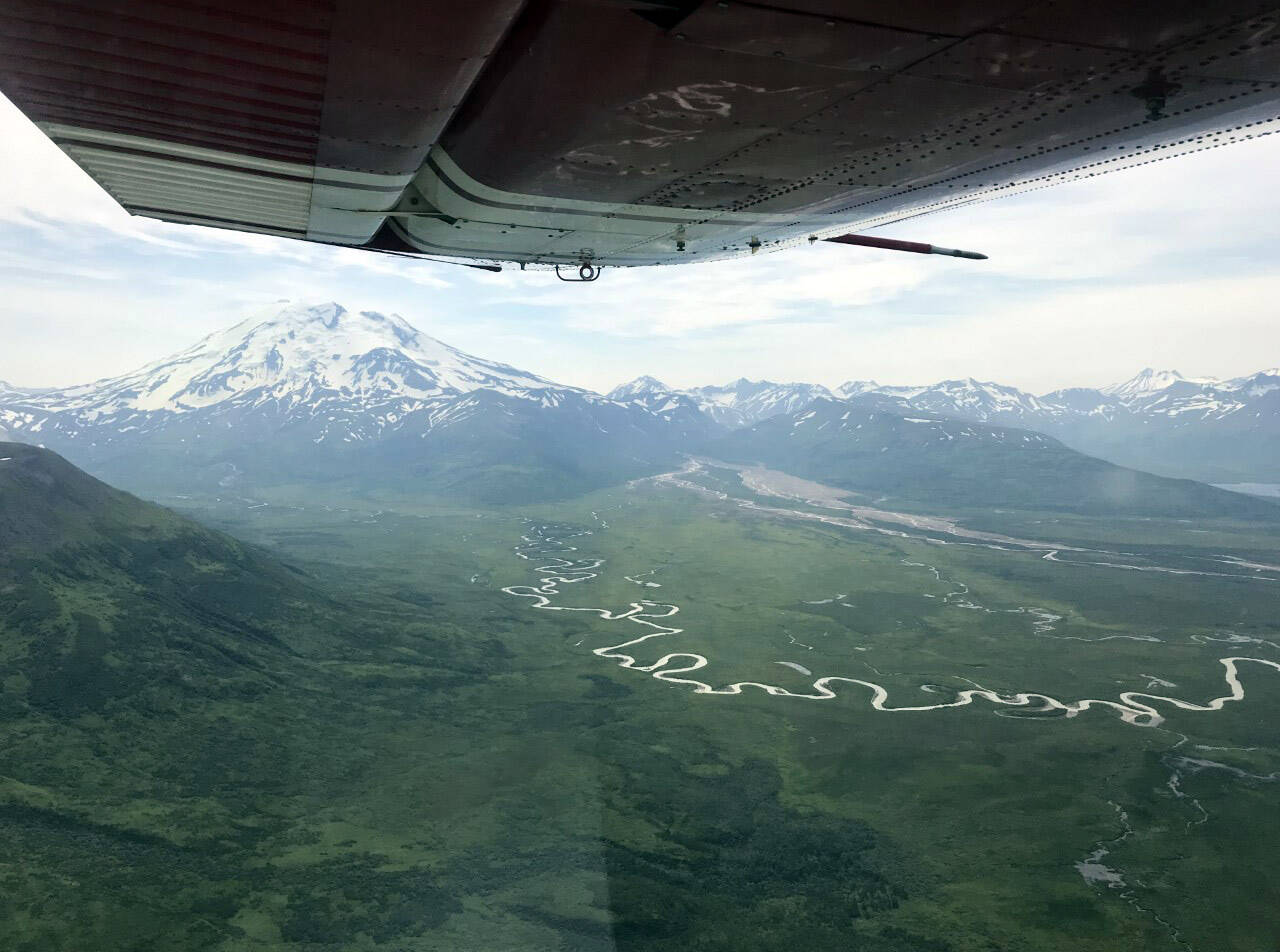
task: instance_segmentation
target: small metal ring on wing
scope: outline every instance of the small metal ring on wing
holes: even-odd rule
[[[559,264],[555,265],[555,273],[560,280],[570,283],[589,283],[598,280],[603,269],[589,261],[584,261],[579,265],[577,278],[567,277],[561,273]]]

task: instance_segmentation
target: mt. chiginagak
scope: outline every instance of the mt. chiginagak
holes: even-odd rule
[[[604,396],[464,353],[418,331],[400,317],[328,305],[283,305],[208,337],[189,349],[125,375],[75,387],[38,390],[0,384],[0,431],[11,439],[48,446],[100,477],[143,492],[333,482],[352,488],[383,487],[492,501],[555,498],[675,468],[688,453],[735,454],[746,461],[787,461],[798,467],[797,447],[834,483],[968,504],[1018,504],[1126,510],[1125,494],[1092,501],[1056,484],[1087,468],[1097,485],[1144,487],[1143,512],[1160,499],[1222,513],[1270,505],[1205,487],[1188,495],[1138,480],[1110,478],[1111,463],[1219,481],[1274,481],[1266,463],[1280,451],[1280,369],[1233,380],[1191,380],[1173,372],[1144,371],[1129,382],[1099,390],[1073,389],[1037,396],[1009,387],[967,379],[914,388],[851,380],[834,392],[816,384],[739,380],[726,385],[676,389],[644,375]],[[1082,465],[1080,450],[1102,458]],[[848,413],[865,425],[850,431]],[[857,441],[874,431],[878,445]]]
[[[150,488],[181,484],[235,486],[299,480],[375,480],[443,492],[464,488],[474,496],[499,498],[514,487],[528,497],[575,491],[638,474],[653,460],[675,460],[675,442],[693,436],[648,411],[458,351],[415,330],[399,317],[351,311],[333,303],[316,306],[285,306],[211,335],[191,348],[126,375],[68,389],[0,393],[0,423],[17,439],[48,445],[100,476],[123,485]]]

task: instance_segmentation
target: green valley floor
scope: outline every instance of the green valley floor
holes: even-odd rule
[[[270,645],[230,660],[226,640],[204,648],[211,658],[76,708],[42,703],[30,693],[41,658],[5,656],[0,732],[0,945],[7,949],[428,950],[864,950],[872,952],[1274,951],[1280,922],[1280,547],[1269,532],[1240,523],[1097,519],[1036,512],[903,514],[764,472],[710,463],[557,504],[478,510],[407,498],[290,493],[158,500],[255,546],[291,569],[288,611],[268,611]],[[53,601],[107,626],[123,624],[106,597],[43,570]],[[119,637],[98,663],[127,666]],[[14,635],[23,619],[0,614],[0,634]]]

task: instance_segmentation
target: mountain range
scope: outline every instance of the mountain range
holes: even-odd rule
[[[805,383],[776,383],[769,381],[752,381],[742,378],[722,386],[706,386],[682,390],[673,390],[652,376],[642,376],[609,392],[608,398],[620,402],[640,403],[649,409],[660,412],[685,412],[695,409],[717,424],[731,429],[749,425],[773,416],[797,412],[804,409],[816,399],[834,396],[825,386]]]
[[[915,386],[884,385],[872,380],[851,380],[830,392],[819,385],[739,381],[724,387],[670,389],[651,377],[642,377],[611,392],[610,396],[654,406],[682,399],[731,427],[747,426],[778,414],[797,410],[820,398],[848,400],[887,412],[939,414],[975,423],[1022,427],[1055,436],[1076,450],[1128,466],[1175,477],[1217,482],[1276,482],[1280,471],[1280,367],[1233,379],[1187,378],[1176,371],[1147,368],[1122,383],[1102,388],[1069,388],[1038,395],[1007,385],[968,378]]]
[[[140,492],[241,489],[264,485],[332,483],[356,489],[389,489],[499,503],[563,497],[674,467],[686,453],[717,453],[729,458],[770,462],[836,484],[961,506],[1021,505],[1082,511],[1242,513],[1239,495],[1154,484],[1112,464],[1119,461],[1154,470],[1138,458],[1162,448],[1175,461],[1179,445],[1200,442],[1223,447],[1213,464],[1243,481],[1271,482],[1280,406],[1280,376],[1273,370],[1232,381],[1191,380],[1152,370],[1105,390],[1065,390],[1041,396],[972,379],[919,387],[893,387],[853,380],[833,392],[817,384],[746,381],[678,390],[645,375],[604,396],[460,351],[415,329],[401,318],[329,304],[302,307],[285,302],[132,373],[75,387],[31,390],[0,384],[0,427],[13,439],[46,445],[98,476]],[[1268,514],[1276,507],[1250,499],[1244,509]],[[1091,449],[1098,443],[1117,444],[1113,454]]]
[[[881,388],[854,381],[839,388],[842,395],[873,399],[878,395],[900,410],[925,410],[979,422],[1028,427],[1057,437],[1075,449],[1122,464],[1167,475],[1217,482],[1275,482],[1280,471],[1280,367],[1233,379],[1187,378],[1175,371],[1159,371],[1148,368],[1122,383],[1102,388],[1068,388],[1037,396],[1011,387],[971,379],[946,381],[926,387]]]

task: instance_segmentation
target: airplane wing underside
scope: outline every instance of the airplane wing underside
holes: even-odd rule
[[[0,10],[0,90],[127,210],[150,217],[385,251],[530,264],[658,265],[707,260],[784,246],[1267,134],[1280,124],[1280,8],[1266,1],[1104,3],[1085,0],[898,0],[764,0],[758,3],[669,0],[255,0],[8,0]]]

